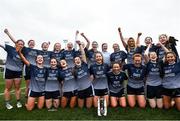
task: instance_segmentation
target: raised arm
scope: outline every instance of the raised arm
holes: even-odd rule
[[[85,33],[81,33],[81,36],[86,40],[87,44],[86,43],[86,48],[89,49],[90,43],[89,39],[83,34]]]
[[[8,29],[6,29],[5,28],[4,33],[8,35],[8,37],[14,42],[12,43],[16,43],[16,39],[9,33]]]
[[[18,53],[24,64],[27,64],[25,65],[30,66],[30,62],[25,58],[21,51],[23,49],[21,48],[17,46],[16,45],[16,50]]]
[[[166,53],[170,51],[160,42],[159,41],[158,46],[159,44]]]
[[[79,46],[82,57],[83,62],[87,63],[87,61],[84,49],[83,48],[80,41],[76,41]]]
[[[139,47],[140,45],[140,36],[143,34],[139,32],[137,38],[136,43],[136,47]]]
[[[4,46],[0,44],[0,47],[4,49],[6,48]]]
[[[121,30],[120,26],[118,29],[118,30],[120,38],[121,41],[125,49],[127,46],[127,44],[124,40]]]
[[[150,43],[144,53],[145,64],[146,63],[150,62],[149,61],[149,55],[148,57],[150,46],[151,48],[151,44]]]
[[[77,29],[76,31],[75,36],[74,47],[76,51],[77,49],[77,45],[76,41],[78,40],[79,31]]]

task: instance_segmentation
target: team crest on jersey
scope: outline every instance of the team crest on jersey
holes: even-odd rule
[[[99,65],[98,70],[101,70],[101,66],[100,67]]]
[[[153,64],[153,67],[156,67],[156,64]]]
[[[40,73],[43,73],[43,70],[39,70]]]
[[[136,73],[142,73],[142,70],[140,69],[136,69]]]
[[[68,73],[68,70],[65,70],[66,73]]]
[[[115,79],[118,80],[118,76],[115,76]]]

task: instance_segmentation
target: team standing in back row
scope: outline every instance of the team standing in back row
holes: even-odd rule
[[[24,47],[24,40],[17,40],[11,35],[7,29],[3,30],[15,44],[15,48],[6,44],[5,46],[0,45],[7,53],[5,72],[5,89],[4,91],[5,105],[8,110],[13,108],[10,101],[11,89],[14,84],[15,90],[15,94],[17,101],[17,108],[22,108],[21,97],[21,90],[20,88],[22,76],[22,71],[26,82],[26,87],[25,94],[27,98],[26,107],[28,111],[34,109],[36,100],[38,109],[42,109],[45,103],[47,109],[57,108],[60,106],[64,108],[69,105],[71,108],[75,107],[77,103],[80,108],[86,107],[91,108],[92,106],[97,107],[98,103],[98,98],[102,97],[106,99],[107,105],[114,107],[120,106],[125,107],[127,106],[127,102],[130,107],[134,107],[137,101],[139,108],[146,108],[146,99],[147,99],[151,108],[155,108],[155,107],[168,109],[172,107],[175,102],[175,107],[180,111],[180,67],[179,56],[175,46],[177,40],[173,37],[168,37],[167,35],[163,34],[159,36],[159,41],[157,45],[153,44],[152,37],[145,37],[145,46],[140,45],[140,39],[141,33],[138,33],[136,42],[132,37],[128,38],[127,43],[124,39],[120,28],[118,28],[119,35],[126,52],[120,50],[118,43],[113,44],[114,53],[107,52],[108,44],[103,42],[101,53],[98,49],[98,43],[95,41],[92,42],[92,48],[89,50],[90,42],[86,36],[81,32],[81,36],[87,41],[86,47],[83,42],[76,40],[76,44],[79,46],[79,50],[75,50],[71,42],[68,43],[66,49],[61,49],[61,43],[55,43],[53,51],[48,51],[49,45],[51,43],[46,42],[42,43],[42,50],[34,49],[35,41],[30,39],[28,42],[28,47]],[[77,30],[76,37],[79,33]]]

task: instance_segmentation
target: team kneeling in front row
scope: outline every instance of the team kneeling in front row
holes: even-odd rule
[[[72,109],[78,102],[78,106],[82,108],[84,105],[89,108],[98,106],[98,99],[102,98],[106,99],[107,105],[114,107],[120,106],[125,107],[127,106],[127,102],[130,107],[134,107],[137,101],[139,107],[145,108],[146,104],[146,98],[148,99],[151,108],[156,108],[155,107],[168,109],[173,106],[171,101],[173,100],[177,109],[180,110],[180,64],[179,60],[174,52],[169,50],[162,44],[159,46],[165,51],[164,60],[158,62],[158,56],[155,51],[150,51],[152,44],[148,45],[143,54],[135,51],[132,55],[132,63],[125,64],[125,59],[120,50],[116,51],[110,55],[111,60],[114,56],[115,61],[110,64],[104,63],[103,55],[101,52],[97,51],[93,53],[93,61],[89,63],[86,56],[91,52],[85,49],[80,41],[76,41],[80,49],[79,51],[75,52],[74,56],[71,60],[74,64],[74,66],[70,66],[68,57],[65,57],[58,62],[56,57],[61,53],[50,53],[52,58],[48,57],[50,63],[45,65],[44,55],[48,55],[48,51],[41,51],[30,48],[23,47],[25,43],[21,40],[17,40],[15,48],[9,45],[1,46],[3,48],[7,51],[7,56],[5,77],[6,81],[5,98],[7,110],[13,108],[9,101],[10,99],[10,91],[6,89],[11,83],[15,82],[15,86],[20,85],[20,81],[15,81],[21,78],[23,63],[26,65],[26,77],[29,76],[29,88],[27,101],[25,105],[28,111],[34,109],[36,100],[37,98],[37,106],[39,109],[44,108],[44,103],[49,110],[53,107],[57,109],[61,105],[64,109],[68,104]],[[18,91],[16,89],[17,107],[22,107],[20,100],[20,86]],[[34,62],[30,61],[27,57],[31,56],[35,56]],[[62,54],[68,55],[72,50],[70,51],[63,50]],[[121,55],[120,60],[116,61],[116,59]],[[125,83],[127,79],[127,86]],[[145,88],[146,90],[146,97],[145,95]]]

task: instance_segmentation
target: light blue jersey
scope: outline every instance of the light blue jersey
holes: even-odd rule
[[[6,64],[6,68],[12,71],[22,71],[23,69],[23,62],[22,62],[20,57],[16,51],[17,50],[13,47],[9,45],[5,45],[5,50],[7,53]]]
[[[89,72],[88,65],[86,63],[82,63],[80,67],[76,67],[75,65],[74,69],[74,73],[78,86],[78,91],[86,89],[92,85],[90,78],[90,73]]]
[[[141,65],[140,67],[135,67],[134,64],[126,64],[125,66],[124,64],[123,70],[127,70],[128,72],[129,79],[128,80],[128,85],[133,88],[140,88],[144,86],[144,83],[146,74],[146,70],[145,66]]]
[[[35,92],[43,92],[45,91],[45,87],[46,77],[47,71],[45,67],[41,68],[40,68],[35,65],[30,65],[30,70],[31,74],[29,75],[31,75],[30,84],[29,86],[30,90],[34,91]]]
[[[59,69],[55,68],[57,69],[53,69],[49,68],[47,70],[47,76],[45,88],[45,91],[58,91],[59,90],[60,92],[61,88],[61,85],[59,79],[60,78],[59,75],[60,77],[59,73]]]
[[[161,72],[159,71],[163,71],[162,70],[160,66],[160,63],[156,62],[154,63],[150,61],[151,62],[148,62],[146,67],[147,73],[146,85],[154,86],[158,86],[162,84],[162,78],[160,76]]]
[[[96,89],[107,89],[108,87],[107,74],[109,70],[109,68],[108,64],[100,64],[94,63],[96,64],[91,65],[90,70],[90,74],[94,76],[94,79],[92,83],[95,90]]]
[[[174,64],[164,64],[163,70],[164,72],[164,77],[162,83],[163,87],[169,89],[171,89],[180,88],[180,63],[176,63]]]
[[[38,51],[40,51],[35,49],[24,47],[22,50],[23,55],[24,55],[29,62],[34,65],[36,65],[36,58],[38,54]]]
[[[72,71],[72,68],[67,68],[69,69],[61,70],[60,71],[60,77],[63,82],[63,87],[62,88],[63,92],[71,92],[78,89],[78,86]]]

